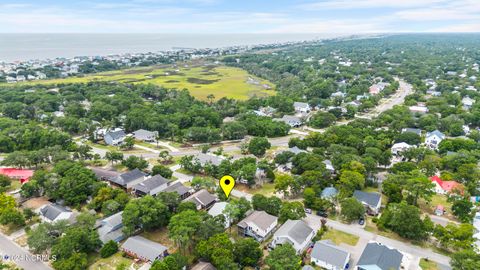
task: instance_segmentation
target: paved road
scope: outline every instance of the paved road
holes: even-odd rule
[[[412,263],[407,269],[417,269],[418,264],[415,263],[421,258],[428,258],[433,261],[438,263],[445,267],[449,265],[450,259],[449,257],[436,253],[430,249],[418,247],[411,244],[384,237],[364,230],[363,228],[355,224],[349,225],[333,220],[327,220],[327,226],[351,234],[359,236],[360,240],[353,250],[352,255],[354,262],[358,261],[361,251],[369,241],[375,241],[398,250],[409,255]],[[312,214],[307,214],[307,217],[303,220],[317,231],[321,226],[320,217]]]
[[[52,268],[48,266],[44,263],[39,261],[27,260],[24,258],[33,258],[31,253],[24,249],[4,235],[0,233],[0,254],[4,256],[7,255],[11,258],[15,257],[19,258],[13,261],[20,267],[27,270],[33,269],[38,270],[52,270]]]

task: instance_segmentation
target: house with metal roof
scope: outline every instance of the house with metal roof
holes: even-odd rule
[[[429,132],[426,134],[425,141],[425,145],[430,148],[433,149],[437,149],[441,141],[447,137],[444,134],[438,130],[434,130],[436,131]]]
[[[315,264],[323,269],[334,270],[345,270],[350,260],[350,253],[347,251],[337,246],[329,240],[323,240],[321,241],[317,241],[314,246],[310,255],[312,263],[313,261]]]
[[[124,173],[113,178],[110,178],[109,181],[115,184],[124,188],[129,189],[138,184],[146,180],[147,178],[147,174],[143,172],[138,169],[134,169],[134,170]]]
[[[216,269],[211,263],[205,262],[198,262],[198,263],[194,265],[191,269],[192,270],[216,270]]]
[[[225,209],[228,204],[227,202],[216,202],[210,209],[207,213],[213,217],[215,217],[220,215],[224,215],[223,213]],[[225,217],[225,228],[226,228],[230,227],[231,223],[231,221]]]
[[[402,262],[403,258],[403,254],[397,250],[388,248],[388,247],[375,242],[367,244],[357,264],[357,270],[373,270],[371,269],[380,270],[397,270],[401,269]]]
[[[196,206],[198,210],[204,209],[208,209],[213,206],[213,204],[217,201],[217,197],[207,191],[207,190],[203,189],[199,191],[191,195],[191,196],[184,200],[186,202],[193,202]]]
[[[112,215],[103,219],[99,222],[100,226],[97,230],[98,234],[99,234],[99,238],[104,244],[112,240],[116,242],[119,242],[125,238],[125,237],[122,231],[123,227],[123,221],[122,217],[123,211]]]
[[[170,182],[168,183],[166,188],[160,191],[161,192],[175,192],[179,195],[181,200],[183,200],[190,196],[192,194],[193,190],[194,189],[184,186],[181,182],[177,181],[178,182]]]
[[[121,250],[128,254],[128,255],[139,259],[146,262],[152,262],[156,260],[160,260],[164,258],[164,257],[168,255],[167,248],[159,243],[151,241],[143,237],[139,236],[134,236],[128,238],[121,246]]]
[[[73,224],[74,220],[75,214],[69,209],[65,207],[58,204],[49,204],[42,207],[38,210],[39,212],[40,217],[42,221],[51,223],[60,221],[61,220],[66,220]]]
[[[247,236],[252,237],[259,242],[260,242],[267,238],[274,230],[278,223],[278,218],[269,214],[264,211],[253,211],[252,213],[242,220],[237,224],[238,230],[238,234],[241,236]]]
[[[421,129],[413,128],[403,128],[402,130],[402,134],[403,133],[409,132],[414,133],[420,136],[421,136],[422,132],[422,130]]]
[[[372,192],[365,192],[357,190],[355,190],[353,196],[355,198],[365,206],[367,213],[372,214],[370,215],[375,215],[379,214],[381,206],[381,195],[380,193]]]
[[[171,180],[167,179],[160,175],[154,175],[154,176],[147,179],[137,184],[132,187],[132,191],[138,196],[152,195],[153,196],[157,194],[166,188],[167,188],[168,184]]]
[[[309,104],[308,103],[300,102],[294,102],[293,106],[294,106],[295,111],[298,113],[307,113],[311,111],[311,108]]]
[[[321,194],[321,198],[323,199],[330,200],[334,199],[338,194],[338,190],[336,188],[332,187],[326,187],[326,188],[322,190]]]
[[[154,132],[142,129],[140,129],[133,132],[133,135],[136,140],[148,142],[153,142],[155,141],[158,134],[157,130],[156,132],[155,130]]]
[[[274,234],[272,243],[271,244],[272,248],[285,244],[291,244],[294,249],[295,249],[297,254],[300,254],[308,247],[316,233],[315,231],[302,220],[287,220]]]
[[[116,146],[122,144],[126,136],[125,132],[123,129],[119,129],[119,130],[112,131],[105,133],[104,138],[105,143],[109,145]]]
[[[285,115],[281,118],[275,118],[272,120],[276,121],[283,122],[289,125],[291,126],[289,127],[299,127],[302,125],[302,121],[299,117],[290,115]]]
[[[215,166],[219,166],[224,159],[220,156],[207,154],[202,153],[198,153],[198,154],[194,156],[194,159],[198,160],[202,167],[208,164],[214,165]]]

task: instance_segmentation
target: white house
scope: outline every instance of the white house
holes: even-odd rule
[[[238,234],[242,236],[249,236],[260,242],[267,238],[271,234],[278,223],[278,218],[274,216],[270,215],[264,211],[253,211],[252,213],[237,224],[238,230]]]
[[[221,215],[223,215],[225,216],[225,228],[231,227],[230,226],[231,224],[231,220],[224,215],[224,212],[225,209],[228,204],[227,202],[216,202],[210,209],[208,212],[208,214],[214,217]]]
[[[420,114],[424,114],[428,113],[429,110],[428,109],[426,106],[414,105],[415,106],[410,106],[409,109],[410,112],[415,114],[416,113]]]
[[[462,101],[461,100],[464,109],[467,110],[471,109],[471,108],[475,102],[476,101],[468,96],[467,96],[463,98]]]
[[[39,209],[40,219],[41,217],[42,221],[51,223],[56,222],[62,220],[66,220],[70,222],[73,222],[74,214],[72,211],[60,205],[56,204],[49,204],[44,206]]]
[[[410,145],[404,142],[399,142],[401,143],[395,143],[391,148],[391,150],[392,154],[397,155],[411,148],[416,147],[412,145]]]
[[[126,136],[124,130],[120,129],[114,131],[108,132],[104,135],[104,140],[106,144],[116,146],[122,144]]]
[[[337,246],[329,240],[323,240],[315,243],[315,244],[311,253],[311,262],[320,267],[329,270],[342,270],[346,269],[346,267],[350,260],[350,253],[341,248]]]
[[[311,108],[309,104],[308,103],[300,102],[294,102],[293,106],[294,106],[295,111],[298,113],[309,113],[311,110]]]
[[[295,249],[297,254],[301,254],[309,245],[315,234],[317,233],[302,220],[288,220],[274,233],[273,240],[271,246],[274,248],[280,245],[287,244],[291,244],[294,249]]]
[[[437,130],[430,132],[427,133],[425,140],[425,145],[430,148],[432,149],[436,149],[442,140],[445,139],[446,136],[441,132]]]

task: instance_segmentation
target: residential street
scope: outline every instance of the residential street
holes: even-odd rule
[[[442,265],[442,269],[449,269],[448,265],[449,265],[450,258],[446,256],[436,253],[429,249],[423,248],[417,246],[381,236],[364,230],[361,226],[354,224],[349,225],[336,221],[328,219],[327,226],[335,229],[341,231],[361,237],[358,243],[355,247],[348,248],[352,255],[352,259],[355,264],[358,260],[361,253],[369,241],[375,241],[390,247],[398,249],[400,251],[409,255],[411,259],[411,266],[407,269],[414,270],[418,269],[418,260],[421,258],[427,258]],[[308,214],[304,221],[317,231],[321,225],[321,217],[312,214]]]
[[[48,266],[44,263],[40,261],[35,261],[32,259],[34,255],[29,252],[21,247],[12,240],[0,233],[0,255],[3,257],[8,256],[13,259],[16,264],[26,270],[34,269],[35,270],[51,270],[52,268]]]

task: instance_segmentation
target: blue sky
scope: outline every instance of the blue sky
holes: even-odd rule
[[[63,0],[0,0],[0,32],[5,33],[364,33],[387,32],[480,32],[480,0],[303,0],[233,0],[114,0],[103,1],[91,0],[83,1]]]

